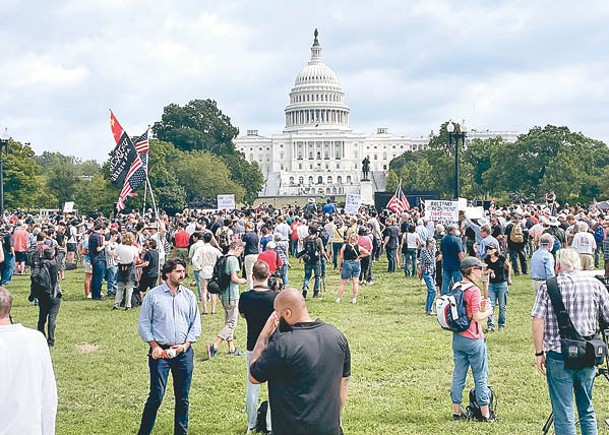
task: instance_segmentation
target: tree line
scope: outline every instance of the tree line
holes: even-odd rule
[[[233,139],[239,134],[238,129],[232,126],[229,117],[222,113],[214,100],[194,100],[183,106],[172,104],[164,108],[162,118],[151,127],[156,139],[151,140],[148,164],[149,178],[159,207],[170,212],[176,212],[186,207],[214,208],[217,194],[234,193],[238,202],[252,203],[263,186],[264,178],[257,162],[248,163],[243,154],[235,149]],[[107,214],[111,212],[118,197],[119,189],[111,185],[109,179],[109,159],[101,165],[93,160],[83,161],[75,157],[47,151],[37,156],[28,144],[12,141],[9,153],[5,155],[5,208],[32,210],[43,208],[61,209],[66,201],[74,201],[77,209],[88,214],[95,210],[102,210]],[[138,190],[138,196],[127,200],[127,209],[141,209],[144,204],[143,188]],[[145,203],[151,207],[150,195]]]
[[[568,127],[548,125],[544,127],[534,127],[524,134],[519,135],[515,143],[508,143],[499,137],[484,140],[474,139],[464,149],[460,142],[460,192],[463,197],[480,199],[494,197],[501,203],[517,202],[523,200],[543,201],[546,192],[553,190],[561,202],[588,202],[594,199],[607,199],[609,195],[609,149],[606,144],[577,132],[571,132]],[[425,150],[406,152],[391,161],[387,178],[387,190],[394,191],[401,177],[403,191],[427,191],[438,192],[441,198],[452,198],[454,194],[455,160],[455,143],[449,144],[449,135],[446,129],[448,123],[444,123],[437,134],[431,133],[429,145]]]

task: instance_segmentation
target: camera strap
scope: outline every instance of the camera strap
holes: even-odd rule
[[[556,276],[548,278],[546,282],[549,296],[556,315],[559,328],[559,333],[561,338],[567,338],[577,340],[584,340],[580,333],[574,327],[564,304],[562,300]]]

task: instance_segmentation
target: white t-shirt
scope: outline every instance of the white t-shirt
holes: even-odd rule
[[[54,435],[58,400],[56,382],[49,350],[46,339],[39,331],[24,327],[20,323],[11,325],[0,325],[0,432],[4,434],[33,434]]]
[[[117,246],[115,252],[119,259],[119,264],[128,264],[134,262],[136,257],[138,256],[138,250],[135,246],[129,245],[124,245],[122,244]]]

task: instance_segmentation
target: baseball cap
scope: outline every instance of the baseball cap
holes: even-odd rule
[[[461,261],[461,269],[464,269],[472,267],[478,267],[483,268],[487,266],[486,264],[481,261],[477,258],[472,256],[468,256]]]

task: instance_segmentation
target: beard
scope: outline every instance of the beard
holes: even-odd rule
[[[283,317],[280,317],[279,320],[279,324],[278,328],[280,332],[287,332],[292,330],[292,328]]]

